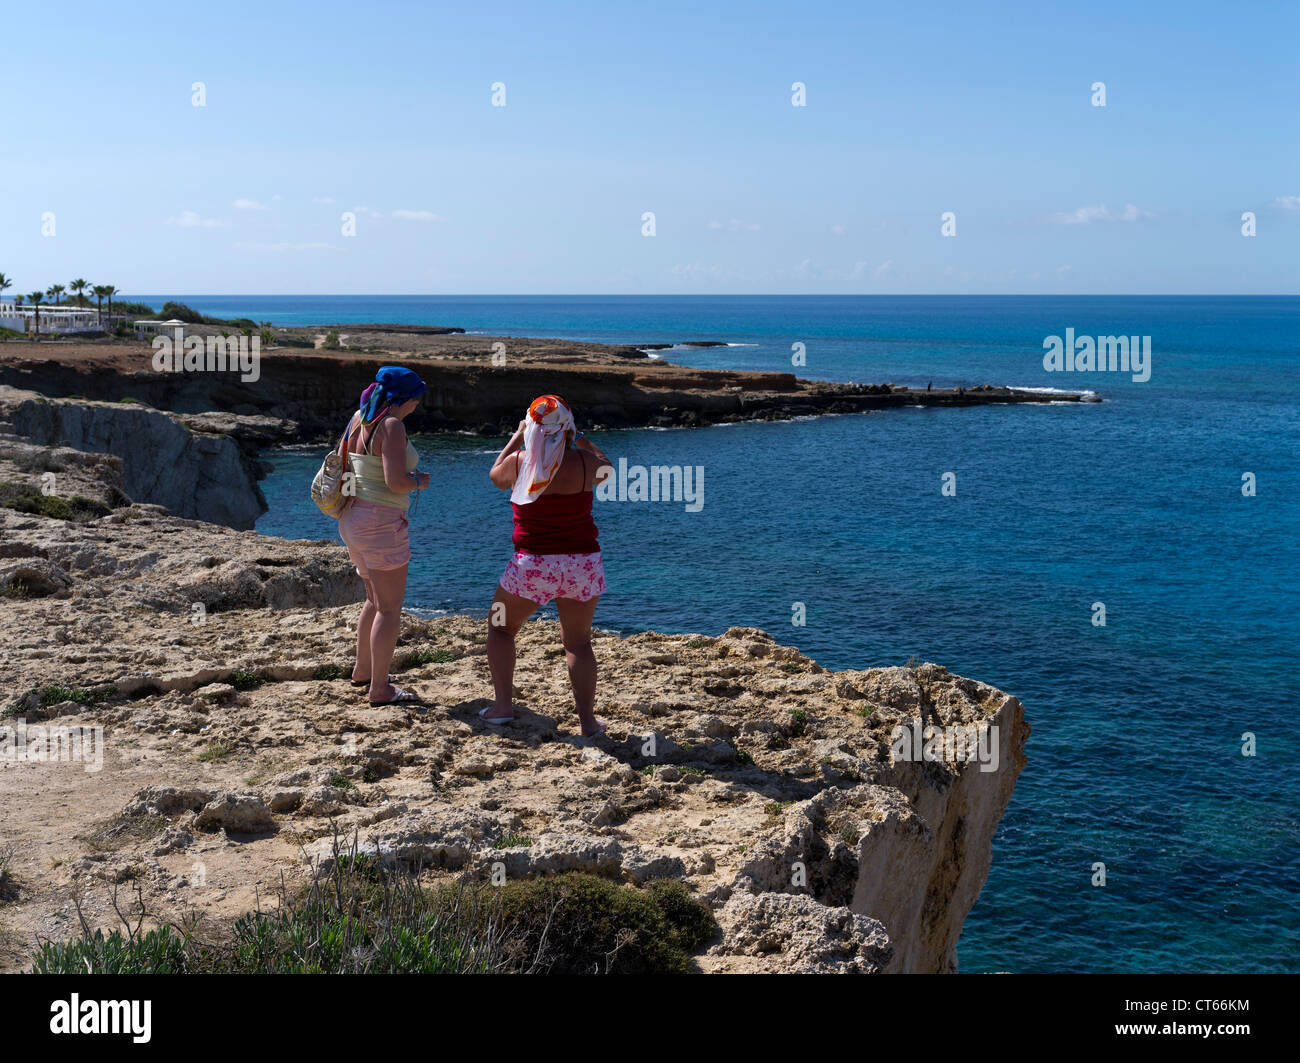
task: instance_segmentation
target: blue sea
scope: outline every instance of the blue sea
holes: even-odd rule
[[[985,383],[1098,391],[1103,403],[890,412],[687,430],[607,432],[599,444],[628,463],[703,466],[705,505],[599,503],[597,512],[610,586],[596,617],[606,628],[717,633],[732,625],[758,625],[836,670],[931,660],[1020,696],[1033,726],[1026,767],[995,839],[993,867],[958,947],[963,972],[1295,971],[1300,968],[1300,725],[1297,721],[1300,299],[1292,297],[179,297],[204,313],[296,324],[379,321],[461,326],[471,332],[632,343],[721,340],[729,347],[664,351],[664,357],[694,366],[791,371],[792,344],[806,347],[805,378],[943,386]],[[484,611],[510,548],[510,507],[485,474],[500,441],[461,436],[415,440],[434,483],[411,523],[415,555],[407,603],[424,610]],[[256,525],[266,535],[319,538],[337,533],[306,497],[316,451],[276,450],[265,488],[271,509]],[[1150,335],[1151,379],[1140,383],[1121,373],[1046,373],[1042,364],[1045,337]],[[806,604],[806,626],[792,625],[792,603]],[[945,473],[955,473],[956,494],[941,493]],[[1255,756],[1243,756],[1244,734],[1254,735]]]

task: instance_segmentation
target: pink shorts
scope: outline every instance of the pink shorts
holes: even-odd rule
[[[365,579],[371,571],[381,571],[399,568],[409,563],[411,556],[409,536],[409,522],[405,512],[392,506],[354,499],[339,520],[339,531],[359,575]]]
[[[586,602],[604,593],[606,587],[601,553],[535,555],[518,550],[507,565],[500,579],[500,586],[506,592],[544,605],[557,597]]]

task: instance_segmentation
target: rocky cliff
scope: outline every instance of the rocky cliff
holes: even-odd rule
[[[257,447],[294,437],[297,427],[290,422],[267,417],[217,413],[178,416],[131,402],[96,402],[46,397],[38,393],[0,386],[0,439],[7,436],[11,447],[19,442],[40,448],[66,448],[72,451],[109,454],[122,460],[117,487],[133,500],[162,506],[177,516],[203,519],[241,529],[250,528],[267,507],[257,482],[263,471],[256,457]]]
[[[571,708],[558,632],[553,622],[529,623],[521,635],[517,698],[525,711],[511,728],[488,727],[476,716],[490,694],[482,619],[405,617],[395,667],[424,705],[372,707],[346,680],[361,587],[338,543],[277,540],[174,516],[157,506],[134,504],[78,521],[0,508],[0,590],[6,599],[0,672],[7,726],[103,729],[98,763],[0,762],[0,828],[13,849],[20,904],[0,909],[0,967],[21,967],[34,935],[62,936],[72,888],[92,921],[111,924],[111,885],[132,879],[163,914],[197,910],[221,921],[251,909],[281,882],[319,874],[330,862],[336,828],[380,860],[437,878],[485,879],[496,865],[512,878],[579,869],[631,884],[676,877],[713,909],[721,931],[695,958],[702,971],[942,972],[955,970],[957,937],[988,873],[993,835],[1021,771],[1028,728],[1018,699],[933,664],[833,672],[755,628],[733,628],[719,635],[599,634],[594,643],[602,675],[597,707],[611,729],[595,742],[580,738]],[[896,737],[924,724],[977,735],[996,756],[981,764],[943,746],[926,761],[901,756]],[[128,461],[64,451],[60,460],[87,485],[131,477]],[[41,464],[0,452],[0,481],[30,482]],[[80,438],[103,439],[92,425],[82,425]]]

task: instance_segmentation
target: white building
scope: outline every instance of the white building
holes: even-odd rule
[[[179,329],[180,337],[183,341],[186,323],[178,319],[163,321],[137,319],[132,322],[138,338],[145,339],[149,334],[164,333],[175,336]]]
[[[40,327],[42,334],[61,334],[94,331],[101,329],[98,312],[95,308],[57,306],[41,304],[39,309]],[[26,333],[33,333],[36,308],[30,305],[17,306],[13,300],[0,300],[0,327]]]

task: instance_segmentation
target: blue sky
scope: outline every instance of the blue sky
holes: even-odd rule
[[[1294,293],[1300,290],[1300,5],[1290,3],[888,4],[748,3],[333,3],[317,3],[84,5],[9,5],[0,53],[0,96],[10,104],[0,177],[0,268],[22,293],[80,276],[134,293]],[[807,107],[791,106],[792,83],[806,84]],[[1242,237],[1242,212],[1255,212],[1257,236]],[[342,212],[356,213],[356,236],[341,236]],[[941,236],[942,212],[956,213],[956,236]],[[492,107],[492,83],[506,84],[506,107]],[[1095,81],[1106,83],[1106,107],[1091,105]],[[205,83],[206,106],[192,106],[192,83]],[[642,236],[644,211],[655,212],[656,235]],[[55,236],[41,235],[44,212],[54,213]]]

